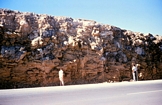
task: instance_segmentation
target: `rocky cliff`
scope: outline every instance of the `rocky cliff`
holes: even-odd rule
[[[24,13],[17,11],[8,10],[4,9],[0,9],[0,88],[20,88],[24,87],[47,86],[51,86],[59,85],[58,72],[61,67],[64,72],[65,85],[76,84],[96,83],[108,81],[118,81],[131,80],[132,76],[131,71],[132,64],[137,63],[139,64],[138,69],[138,74],[139,80],[158,79],[162,79],[162,36],[154,36],[151,34],[145,34],[126,30],[113,26],[98,23],[95,21],[79,19],[74,19],[67,17],[58,17],[54,16],[42,15],[31,13]]]

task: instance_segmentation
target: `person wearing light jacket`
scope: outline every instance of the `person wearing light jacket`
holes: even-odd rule
[[[63,70],[61,69],[60,68],[59,74],[60,86],[64,86],[63,74]]]
[[[137,81],[137,77],[138,79],[137,74],[137,66],[134,64],[132,68],[133,81]]]

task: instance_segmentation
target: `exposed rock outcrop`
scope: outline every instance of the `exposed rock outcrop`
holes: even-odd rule
[[[58,72],[61,67],[65,72],[64,78],[66,85],[74,84],[95,83],[107,81],[117,81],[130,80],[132,77],[131,71],[131,67],[134,62],[139,64],[138,68],[139,72],[138,71],[139,80],[156,79],[162,79],[162,36],[147,34],[139,33],[121,29],[117,27],[98,23],[94,21],[79,19],[74,19],[66,17],[59,17],[44,15],[40,15],[32,13],[24,13],[17,11],[8,10],[4,9],[0,9],[0,78],[0,88],[16,88],[25,87],[59,85]]]

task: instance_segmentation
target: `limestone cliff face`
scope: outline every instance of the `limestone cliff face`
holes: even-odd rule
[[[97,83],[107,81],[118,81],[129,80],[132,78],[131,69],[133,63],[137,63],[139,64],[138,68],[139,80],[156,79],[162,79],[162,37],[157,35],[147,34],[139,33],[121,29],[113,26],[101,24],[94,21],[79,19],[74,19],[66,17],[59,17],[44,15],[40,15],[32,13],[23,13],[18,11],[14,11],[10,10],[0,9],[0,88],[14,88],[27,87],[42,86],[59,85],[58,72],[61,67],[64,72],[65,85],[76,84],[93,83]]]

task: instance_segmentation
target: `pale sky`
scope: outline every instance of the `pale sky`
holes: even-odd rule
[[[116,26],[122,29],[125,29],[130,30],[135,32],[150,33],[154,35],[162,35],[162,0],[0,0],[0,8],[10,9],[13,10],[17,10],[21,12],[33,12],[37,14],[46,14],[54,16],[61,16],[70,17],[76,19],[80,18],[81,19],[93,20],[98,22],[99,23],[111,25]]]

